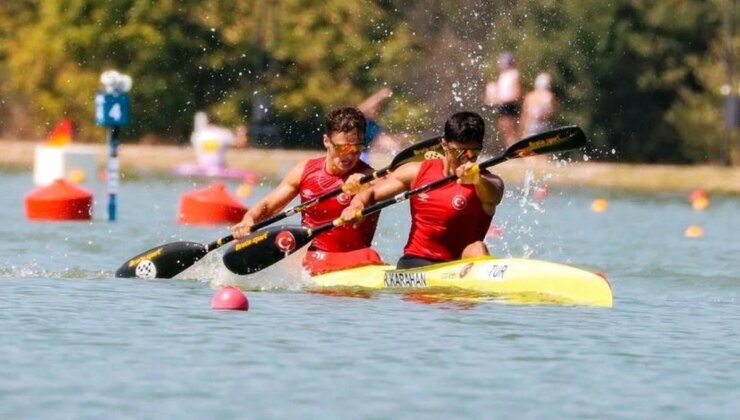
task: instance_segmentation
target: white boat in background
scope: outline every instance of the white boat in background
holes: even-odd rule
[[[172,171],[175,175],[189,177],[198,177],[224,179],[228,179],[240,181],[250,184],[254,184],[259,181],[260,175],[256,172],[252,170],[235,168],[212,166],[207,167],[189,163],[186,163],[175,166]]]

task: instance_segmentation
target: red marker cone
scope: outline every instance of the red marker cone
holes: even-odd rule
[[[183,224],[206,225],[229,224],[238,223],[242,218],[248,209],[225,189],[224,183],[215,183],[207,187],[191,191],[182,195],[180,201],[180,206],[178,214],[178,223]]]
[[[51,184],[32,191],[25,196],[25,205],[26,215],[29,220],[43,220],[52,221],[75,220],[90,220],[92,211],[92,193],[89,191],[63,179],[58,179]]]

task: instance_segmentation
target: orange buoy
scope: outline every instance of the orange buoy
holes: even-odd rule
[[[224,183],[215,183],[207,187],[191,191],[182,195],[180,199],[180,205],[178,213],[178,223],[183,224],[203,225],[226,224],[238,223],[242,218],[248,209],[225,189]]]
[[[688,227],[687,227],[684,232],[684,236],[687,238],[699,238],[703,236],[704,235],[704,231],[700,226],[696,225],[692,225]]]
[[[706,196],[700,196],[691,201],[692,208],[697,211],[703,211],[709,208],[710,204],[710,199]]]
[[[251,196],[252,194],[253,189],[251,184],[245,182],[239,185],[236,190],[236,195],[242,198],[246,198]]]
[[[87,177],[85,172],[84,170],[79,168],[75,168],[70,171],[69,172],[67,177],[69,181],[79,185],[85,182]]]
[[[600,213],[607,211],[609,204],[607,200],[603,198],[598,198],[593,201],[591,205],[591,209],[593,212]]]
[[[92,193],[89,191],[63,179],[58,179],[46,186],[37,188],[26,195],[24,200],[27,220],[47,220],[51,221],[74,220],[90,220],[92,216]]]

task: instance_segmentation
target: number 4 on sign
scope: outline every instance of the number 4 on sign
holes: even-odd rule
[[[121,105],[118,103],[114,103],[116,104],[113,104],[109,111],[108,116],[112,119],[116,121],[120,121],[122,116],[122,112]]]

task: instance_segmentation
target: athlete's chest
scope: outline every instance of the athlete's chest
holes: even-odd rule
[[[445,213],[465,211],[471,204],[477,203],[477,197],[472,186],[458,184],[454,182],[450,182],[449,184],[430,191],[424,192],[412,197],[411,202],[412,206],[418,209],[430,210],[435,213]]]

